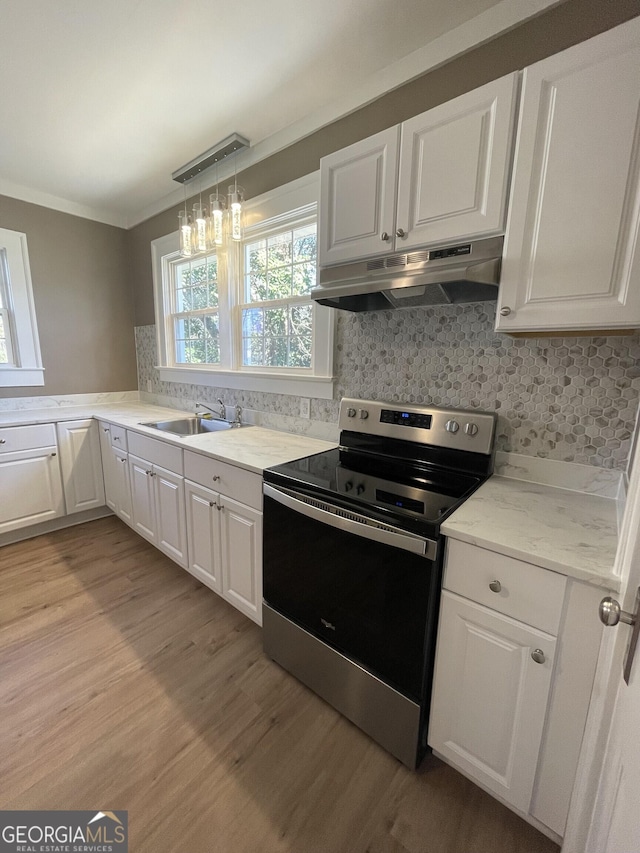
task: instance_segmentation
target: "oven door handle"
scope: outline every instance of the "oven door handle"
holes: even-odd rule
[[[329,508],[323,509],[295,496],[292,492],[263,483],[263,494],[292,510],[322,523],[355,535],[395,547],[435,560],[437,553],[437,542],[387,525],[379,527],[374,526],[375,522],[369,524],[363,516],[362,522],[348,518],[331,511],[330,504],[323,504]],[[314,504],[322,504],[322,501],[314,499]],[[361,517],[354,513],[349,513],[356,517]]]

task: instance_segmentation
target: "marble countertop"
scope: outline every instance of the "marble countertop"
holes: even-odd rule
[[[447,536],[546,568],[615,591],[620,589],[620,580],[613,572],[618,540],[617,510],[616,501],[610,498],[494,475],[442,524],[442,532]]]
[[[174,419],[194,414],[138,402],[122,403],[102,404],[0,412],[0,427],[88,418],[92,417],[130,429],[153,438],[227,462],[260,474],[266,468],[330,449],[337,445],[327,441],[254,426],[192,436],[179,436],[144,426],[144,422],[165,419]]]

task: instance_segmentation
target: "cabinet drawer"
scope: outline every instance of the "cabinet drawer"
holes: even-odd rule
[[[448,540],[445,565],[444,588],[527,624],[555,635],[558,631],[564,600],[566,578],[560,574],[472,545],[454,540]],[[500,589],[494,592],[489,586],[497,580]]]
[[[4,453],[56,446],[57,442],[55,424],[39,424],[0,428],[0,453]]]
[[[259,475],[241,468],[198,454],[185,450],[185,477],[198,484],[217,491],[251,507],[262,510],[262,479]]]
[[[127,451],[127,431],[122,427],[113,424],[109,426],[112,446],[121,450]]]
[[[148,461],[181,475],[183,474],[183,466],[182,449],[173,445],[144,436],[128,430],[127,439],[129,452]]]

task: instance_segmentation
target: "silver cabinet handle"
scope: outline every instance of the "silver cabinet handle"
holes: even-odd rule
[[[222,511],[224,509],[224,505],[217,503],[216,504],[216,508],[218,511]]]
[[[489,585],[490,590],[495,593],[499,593],[500,592],[502,588],[501,583],[499,580],[493,580]]]
[[[387,241],[389,240],[389,236],[388,232],[384,231],[383,231],[381,235],[381,240],[386,242]]]
[[[6,439],[0,439],[0,444],[4,444],[6,443]]]
[[[396,236],[400,238],[404,238],[406,236],[406,232],[402,228],[398,228],[396,231]]]
[[[209,505],[212,509],[215,505],[216,507],[216,503],[212,501],[209,501]]]
[[[628,685],[634,657],[640,634],[640,587],[637,588],[633,613],[622,610],[618,601],[610,597],[606,597],[600,602],[599,609],[600,619],[606,627],[612,627],[622,622],[633,627],[627,648],[623,665],[623,678]]]
[[[109,432],[109,428],[103,428],[103,430],[106,434],[107,433]]]
[[[119,442],[121,440],[119,436],[113,436],[113,441],[117,441]]]
[[[499,312],[501,316],[509,316],[511,313],[511,308],[507,306],[506,306],[502,308],[501,307],[500,312]]]
[[[56,451],[55,453],[54,451],[52,454],[51,452],[51,457],[56,457],[57,455]]]
[[[123,464],[127,463],[126,462],[126,459],[122,458],[119,458],[118,461],[119,461]]]
[[[220,480],[221,478],[221,476],[219,475],[215,475],[213,476],[212,477],[212,481],[214,481],[215,482]]]
[[[531,657],[535,663],[540,664],[544,663],[546,659],[544,652],[539,648],[531,651]]]

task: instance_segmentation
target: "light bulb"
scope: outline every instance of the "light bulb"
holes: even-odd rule
[[[193,247],[195,252],[204,252],[207,248],[206,221],[206,212],[201,203],[195,203],[193,210]]]
[[[212,244],[217,245],[222,245],[224,236],[223,226],[224,220],[224,212],[226,205],[224,197],[217,194],[210,195],[211,227],[210,239]]]
[[[178,215],[179,219],[180,256],[187,257],[192,256],[192,229],[189,215],[187,214],[186,210],[181,210]]]
[[[242,214],[243,188],[232,184],[229,188],[229,203],[231,214],[231,239],[235,241],[242,241]]]

